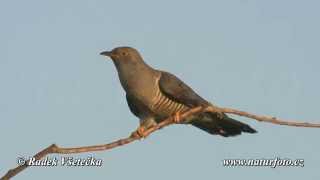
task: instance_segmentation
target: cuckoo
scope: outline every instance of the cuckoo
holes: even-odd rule
[[[199,106],[208,106],[212,104],[200,96],[192,89],[180,79],[171,73],[155,69],[150,66],[145,62],[140,54],[136,49],[129,47],[117,47],[110,51],[101,52],[100,54],[111,58],[117,70],[121,84],[126,93],[126,98],[130,111],[140,119],[140,125],[135,132],[135,134],[141,137],[145,137],[145,130],[155,125],[165,119],[166,117],[173,116],[176,123],[190,124],[207,132],[214,135],[220,135],[224,137],[227,137],[239,135],[243,132],[250,133],[256,133],[257,131],[248,125],[233,119],[223,113],[219,113],[206,112],[191,116],[183,121],[180,120],[180,113],[188,110],[191,108]]]

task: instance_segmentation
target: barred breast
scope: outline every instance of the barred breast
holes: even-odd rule
[[[151,109],[155,114],[162,116],[168,116],[172,115],[177,112],[181,112],[186,110],[189,109],[188,107],[180,103],[174,101],[165,96],[160,90],[158,87],[155,94],[155,96],[152,100],[152,104]]]

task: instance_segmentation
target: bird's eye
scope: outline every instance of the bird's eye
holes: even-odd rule
[[[126,52],[122,52],[121,55],[123,56],[127,56],[128,53]]]

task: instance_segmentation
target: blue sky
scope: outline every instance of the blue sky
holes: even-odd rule
[[[319,68],[320,22],[319,1],[274,0],[264,1],[243,0],[225,1],[100,1],[96,0],[88,1],[42,1],[38,0],[22,1],[1,1],[0,12],[0,100],[0,140],[1,144],[0,167],[0,175],[4,174],[8,169],[16,166],[16,158],[20,156],[29,157],[52,143],[67,147],[105,143],[129,135],[138,125],[138,119],[131,114],[126,104],[125,97],[112,62],[99,55],[100,51],[111,49],[118,46],[131,46],[137,48],[148,63],[154,67],[172,72],[181,78],[206,99],[218,105],[289,119],[320,123],[318,103],[320,99]],[[190,126],[175,125],[157,132],[146,139],[123,147],[106,152],[90,153],[71,156],[75,158],[91,156],[103,160],[103,167],[54,167],[50,168],[36,167],[30,168],[18,175],[15,179],[103,179],[150,179],[189,179],[202,178],[229,179],[233,178],[262,179],[279,178],[288,179],[319,179],[319,129],[298,128],[273,125],[237,117],[237,119],[247,123],[260,132],[251,136],[246,134],[233,138],[224,138],[210,135]],[[305,167],[280,167],[273,169],[269,167],[237,167],[229,168],[221,166],[223,159],[259,158],[270,159],[275,157],[297,159],[301,158],[305,160]],[[61,157],[56,154],[50,157]]]

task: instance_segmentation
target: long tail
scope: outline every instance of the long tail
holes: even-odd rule
[[[217,135],[216,134],[220,135],[224,137],[227,137],[239,135],[243,132],[250,133],[257,133],[257,131],[248,125],[233,119],[225,115],[223,119],[218,118],[217,114],[211,113],[206,113],[200,118],[192,121],[191,124],[211,134]]]

